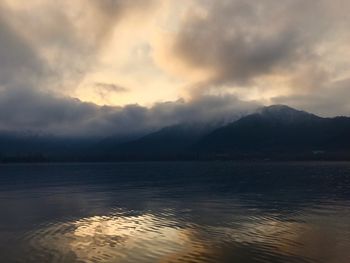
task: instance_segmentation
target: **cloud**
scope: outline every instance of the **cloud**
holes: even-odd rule
[[[98,82],[93,85],[98,89],[103,90],[107,92],[124,92],[128,91],[128,89],[123,87],[116,84],[108,83],[104,83]]]
[[[61,136],[81,136],[85,137],[94,136],[102,137],[114,135],[119,136],[142,134],[159,129],[166,126],[182,123],[202,123],[227,122],[237,118],[243,114],[253,111],[257,107],[256,103],[243,102],[232,96],[220,97],[205,96],[191,101],[186,102],[182,100],[171,102],[157,103],[152,108],[143,107],[136,104],[122,107],[101,106],[91,103],[81,102],[80,100],[56,95],[48,92],[20,89],[2,89],[0,92],[0,130],[5,131],[18,131],[16,132],[28,131],[36,133],[44,133]]]
[[[249,112],[260,104],[267,97],[269,103],[284,103],[325,115],[350,114],[350,104],[347,99],[350,95],[349,82],[350,77],[349,18],[350,2],[343,0],[280,0],[219,0],[215,1],[199,0],[180,1],[140,0],[131,1],[121,0],[66,0],[58,1],[36,0],[31,1],[5,0],[0,3],[0,129],[8,131],[26,130],[73,136],[101,136],[145,133],[166,126],[184,122],[226,122],[234,119],[243,112]],[[129,95],[137,103],[145,97],[152,99],[156,96],[172,97],[174,101],[157,103],[147,108],[136,104],[123,107],[101,106],[75,99],[77,86],[82,89],[80,98],[99,98],[111,104],[108,100],[114,93],[113,99],[125,103]],[[178,100],[181,89],[175,90],[174,85],[185,86],[191,95],[188,100]],[[156,26],[171,28],[154,41],[153,34]],[[171,13],[168,23],[164,26],[161,21],[167,12]],[[169,68],[172,73],[181,74],[179,79],[168,73]],[[144,26],[150,19],[154,22],[151,27]],[[242,98],[249,98],[250,102],[244,102]],[[87,82],[94,85],[85,88]],[[135,88],[137,81],[141,85]]]
[[[298,94],[287,96],[279,96],[272,99],[272,102],[278,104],[285,104],[317,114],[327,117],[332,117],[341,115],[346,116],[350,116],[350,106],[349,102],[350,92],[350,79],[344,79],[346,80],[337,81],[325,87],[321,87],[316,90],[312,92],[308,92],[304,94]]]
[[[45,70],[41,60],[37,55],[34,48],[12,29],[10,25],[3,20],[1,14],[1,7],[0,10],[0,37],[1,41],[0,50],[0,85],[18,86],[24,83],[28,84],[33,83],[39,79],[40,75],[44,74]]]
[[[281,66],[290,56],[296,56],[294,47],[295,43],[294,36],[294,32],[284,29],[280,29],[279,32],[273,32],[272,36],[263,31],[252,29],[248,25],[239,28],[229,26],[236,21],[230,22],[230,17],[223,15],[225,6],[219,6],[210,12],[206,18],[199,18],[195,19],[191,16],[187,18],[174,44],[173,49],[176,54],[180,55],[183,60],[191,66],[206,68],[213,74],[211,81],[218,82],[234,82],[239,83],[248,81],[253,77],[271,72],[277,67]],[[258,23],[257,18],[254,18],[254,23]],[[224,17],[221,19],[216,19],[219,17]],[[233,12],[232,17],[236,16]]]
[[[133,1],[117,0],[82,0],[72,1],[66,0],[58,1],[36,0],[29,2],[25,2],[17,0],[4,0],[0,5],[1,24],[0,31],[2,43],[0,50],[2,61],[7,62],[0,65],[0,72],[4,72],[0,77],[2,84],[5,75],[13,75],[22,72],[30,72],[21,79],[37,77],[43,83],[44,89],[49,89],[68,94],[70,89],[75,89],[79,83],[91,70],[95,70],[99,67],[100,53],[108,44],[110,39],[119,25],[131,19],[141,21],[151,14],[157,0],[137,0]],[[41,88],[37,82],[35,88]]]
[[[211,87],[225,87],[253,89],[270,90],[289,89],[289,93],[296,93],[306,89],[316,89],[320,86],[328,85],[327,81],[344,72],[344,68],[348,68],[350,64],[343,61],[340,50],[344,51],[350,38],[349,32],[347,28],[350,20],[347,14],[350,9],[350,2],[343,0],[330,1],[326,0],[315,1],[307,0],[283,0],[279,1],[267,0],[262,1],[254,0],[220,0],[216,1],[192,1],[193,5],[184,15],[177,30],[164,35],[167,41],[163,41],[164,48],[160,53],[158,62],[166,68],[171,69],[182,76],[187,76],[194,86]]]
[[[96,82],[94,85],[96,93],[100,96],[102,100],[107,101],[109,101],[109,98],[111,94],[118,93],[123,93],[129,91],[127,88],[120,86],[116,84],[111,83],[107,83]]]
[[[153,106],[148,108],[136,104],[123,107],[99,106],[93,103],[87,103],[66,95],[61,90],[69,79],[76,79],[85,74],[86,68],[97,66],[94,61],[100,47],[123,17],[144,12],[155,1],[68,1],[52,2],[37,0],[30,4],[19,1],[13,1],[3,2],[0,6],[1,19],[0,28],[0,34],[2,41],[0,48],[1,63],[0,68],[0,131],[18,132],[29,131],[36,133],[45,133],[63,136],[97,136],[102,137],[112,135],[121,136],[135,134],[141,134],[159,129],[165,126],[189,122],[224,122],[235,118],[244,112],[249,111],[256,107],[255,103],[245,103],[232,96],[224,97],[203,96],[195,98],[190,101],[179,100],[171,102],[157,103]],[[109,93],[124,92],[128,89],[111,82],[97,82],[93,85],[101,95],[106,97]],[[84,13],[80,14],[80,9],[84,7]],[[33,15],[38,16],[34,20]]]

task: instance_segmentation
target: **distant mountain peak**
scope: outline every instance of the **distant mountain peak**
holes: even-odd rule
[[[263,107],[263,109],[267,110],[271,110],[274,111],[272,110],[278,111],[282,110],[295,111],[301,111],[296,109],[295,109],[289,106],[282,104],[273,104],[275,105],[271,105]]]
[[[309,114],[309,113],[299,110],[293,108],[286,105],[278,104],[274,105],[272,105],[264,107],[260,109],[260,113],[265,114],[272,114],[270,113],[277,114]]]
[[[257,113],[264,117],[285,122],[291,122],[303,120],[317,119],[321,118],[315,115],[304,111],[298,110],[288,106],[279,104],[277,105],[273,105],[264,107],[260,109]]]

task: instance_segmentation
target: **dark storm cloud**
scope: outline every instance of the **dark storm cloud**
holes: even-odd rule
[[[58,135],[73,136],[97,136],[143,134],[166,126],[182,123],[196,123],[227,122],[235,119],[244,114],[253,110],[258,107],[256,103],[251,103],[243,102],[232,96],[220,97],[205,96],[189,102],[180,101],[163,103],[159,103],[150,108],[143,107],[138,105],[129,105],[122,107],[98,106],[92,103],[85,103],[75,99],[58,96],[40,91],[27,90],[23,89],[4,89],[0,91],[0,129],[4,131],[24,131],[41,132]]]
[[[267,36],[262,32],[247,32],[243,29],[235,29],[227,22],[223,21],[215,23],[217,14],[210,13],[214,18],[199,19],[194,21],[192,17],[183,25],[183,29],[176,40],[174,47],[175,53],[181,56],[190,66],[202,68],[207,68],[214,71],[213,79],[210,79],[211,82],[224,83],[231,82],[240,83],[244,83],[256,76],[270,72],[286,63],[290,57],[296,56],[295,48],[296,42],[294,38],[294,32],[286,30],[275,35],[271,36]],[[233,30],[231,34],[222,31]]]
[[[345,29],[343,21],[350,21],[343,10],[349,10],[349,4],[345,1],[338,0],[334,1],[286,0],[277,1],[267,0],[262,1],[250,0],[219,0],[217,1],[200,1],[202,8],[195,8],[185,16],[178,33],[174,39],[172,47],[173,55],[181,59],[184,64],[193,68],[206,69],[213,74],[207,84],[229,84],[249,86],[257,77],[280,75],[287,76],[292,72],[298,71],[299,67],[305,64],[315,67],[319,67],[320,60],[319,49],[323,44],[333,38],[337,39]]]

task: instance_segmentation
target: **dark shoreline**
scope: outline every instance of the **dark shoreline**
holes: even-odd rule
[[[163,160],[157,159],[137,159],[133,160],[56,160],[28,161],[18,160],[4,161],[0,161],[0,165],[15,164],[40,164],[102,164],[107,164],[130,163],[177,163],[175,162],[184,163],[191,163],[214,162],[212,163],[219,162],[226,163],[231,162],[248,163],[246,164],[253,163],[269,164],[278,163],[349,163],[350,159],[270,159],[266,160],[262,159],[161,159]]]

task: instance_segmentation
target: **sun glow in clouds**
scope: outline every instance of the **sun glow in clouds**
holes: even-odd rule
[[[271,1],[220,0],[216,1],[186,0],[100,0],[53,1],[45,0],[22,1],[18,0],[5,0],[0,3],[0,36],[2,43],[0,50],[0,92],[3,99],[0,103],[1,112],[11,111],[2,117],[1,122],[5,129],[17,129],[36,130],[39,123],[46,132],[54,124],[63,123],[62,130],[72,126],[71,120],[75,114],[80,113],[79,119],[84,119],[83,125],[89,125],[92,120],[101,119],[100,123],[115,128],[112,122],[119,118],[109,116],[110,112],[128,112],[130,107],[141,105],[145,116],[153,115],[152,106],[162,104],[165,113],[172,111],[172,103],[185,98],[184,107],[205,99],[207,95],[232,98],[232,104],[242,101],[258,104],[284,104],[325,116],[350,115],[349,95],[350,63],[348,59],[350,34],[348,29],[350,2],[343,0],[298,1],[293,0]],[[14,113],[17,109],[10,109],[9,105],[19,105],[25,102],[20,114]],[[54,112],[46,119],[39,118],[43,112]],[[21,117],[24,111],[27,117],[24,122]],[[73,111],[67,105],[74,104]]]
[[[304,83],[306,78],[312,79],[322,72],[326,74],[336,68],[350,66],[335,52],[339,47],[343,47],[348,38],[333,15],[340,12],[335,3],[329,11],[329,5],[323,1],[316,5],[302,4],[298,6],[291,1],[285,0],[278,4],[267,1],[265,5],[255,5],[253,1],[246,3],[238,0],[232,1],[221,0],[216,3],[197,1],[164,1],[152,0],[131,2],[122,0],[86,1],[66,1],[54,2],[39,0],[28,2],[14,0],[4,2],[1,6],[4,11],[4,19],[19,35],[31,45],[51,73],[50,85],[46,86],[64,94],[100,104],[124,105],[130,103],[150,104],[158,101],[175,100],[182,96],[185,90],[193,85],[214,86],[219,89],[223,84],[232,88],[245,89],[244,93],[256,93],[256,87],[264,86],[260,92],[269,98],[290,94],[282,90],[293,90],[306,86],[316,88],[317,83]],[[325,20],[334,23],[338,37],[329,42],[331,34],[326,30],[320,35],[316,25],[308,19],[307,12],[312,11],[324,16]],[[94,89],[95,82],[102,83],[110,83],[127,87],[128,93],[111,92],[108,101],[98,95]],[[281,16],[286,10],[304,7],[303,13],[285,19]],[[270,86],[273,90],[278,84],[282,92],[266,92],[266,87]],[[276,74],[287,80],[283,83],[274,81]],[[303,63],[308,65],[312,63],[306,77],[301,74],[306,71]],[[339,74],[347,76],[344,70],[339,70]],[[308,32],[304,37],[303,26]]]

